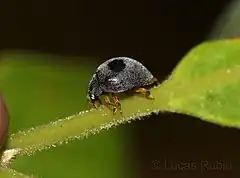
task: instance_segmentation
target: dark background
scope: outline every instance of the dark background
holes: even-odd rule
[[[189,49],[206,39],[217,17],[229,1],[225,0],[174,0],[142,1],[138,0],[126,1],[80,1],[76,0],[60,1],[52,0],[30,1],[20,1],[6,0],[0,2],[0,49],[24,49],[59,54],[93,56],[103,61],[114,56],[130,56],[142,62],[161,80],[165,79],[183,56],[187,53]],[[157,116],[155,115],[148,119],[123,126],[130,133],[134,135],[133,148],[135,154],[131,156],[141,165],[139,177],[145,178],[170,177],[180,177],[184,176],[195,177],[201,176],[216,177],[229,177],[233,175],[237,176],[239,167],[239,150],[240,146],[238,142],[240,132],[234,129],[223,128],[194,118],[177,114],[164,113]],[[214,161],[219,160],[232,164],[233,168],[231,171],[213,171],[201,172],[161,171],[152,169],[152,160],[162,161],[165,159],[174,162],[198,162],[205,159]]]

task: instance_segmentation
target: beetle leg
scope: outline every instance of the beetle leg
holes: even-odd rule
[[[107,95],[105,95],[104,100],[105,98],[105,102],[109,105],[113,107],[113,113],[115,114],[117,111],[116,105],[110,101],[109,96]]]
[[[122,114],[121,104],[116,95],[112,95],[112,97],[116,105],[119,107],[120,112],[121,116]]]
[[[89,104],[91,108],[95,108],[95,110],[98,106],[97,101],[98,101],[100,105],[101,103],[101,101],[99,100],[91,101],[90,99]]]
[[[92,101],[90,99],[89,101],[89,106],[90,110],[92,108],[97,108],[96,104]]]
[[[151,95],[150,91],[144,88],[137,88],[139,89],[135,90],[135,92],[144,94],[147,99],[154,99]]]

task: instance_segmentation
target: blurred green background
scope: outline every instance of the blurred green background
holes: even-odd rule
[[[37,54],[32,52],[7,51],[1,53],[0,66],[0,89],[4,96],[11,116],[10,133],[47,123],[76,113],[83,110],[88,109],[88,103],[86,98],[86,94],[88,83],[95,69],[97,64],[93,62],[94,60],[87,58],[80,59],[76,57]],[[14,163],[13,168],[26,174],[32,174],[41,176],[45,178],[50,178],[54,177],[63,178],[69,177],[74,178],[84,177],[85,178],[112,178],[133,177],[134,169],[136,165],[132,164],[130,159],[127,155],[130,153],[129,148],[131,147],[130,140],[125,135],[124,128],[118,127],[107,132],[103,132],[96,136],[92,136],[87,139],[74,141],[67,145],[40,152],[30,157],[26,156],[18,157]],[[79,61],[89,61],[87,64]]]

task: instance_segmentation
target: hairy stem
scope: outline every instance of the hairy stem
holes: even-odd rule
[[[233,77],[240,74],[239,66],[232,69],[230,73],[226,75],[226,70],[220,70],[206,76],[201,77],[198,81],[193,82],[179,81],[174,81],[174,79],[170,79],[157,88],[152,89],[152,96],[156,99],[152,100],[149,100],[141,96],[134,96],[130,98],[122,100],[123,118],[118,112],[115,116],[110,109],[105,106],[101,106],[98,110],[90,110],[84,111],[64,119],[57,120],[57,121],[21,132],[12,135],[10,138],[9,148],[19,148],[23,150],[19,153],[22,155],[28,154],[29,155],[41,150],[50,148],[52,146],[54,147],[60,144],[65,143],[73,139],[81,139],[87,137],[92,134],[95,134],[103,130],[109,129],[122,123],[130,122],[133,120],[139,119],[143,116],[149,115],[153,112],[166,111],[172,111],[201,117],[202,116],[184,109],[184,105],[181,101],[187,101],[192,96],[190,93],[194,94],[209,89],[211,89],[220,85],[224,82],[224,84],[239,81],[239,78]],[[239,123],[227,123],[218,123],[222,125],[225,124],[231,126]],[[212,118],[204,118],[209,121],[213,122]]]
[[[28,176],[21,173],[15,171],[15,170],[4,168],[0,168],[0,177],[3,178],[33,178],[33,176]]]
[[[152,95],[156,100],[151,100],[147,99],[140,95],[135,96],[121,101],[123,114],[123,118],[118,112],[115,116],[110,109],[105,106],[101,106],[100,108],[96,110],[94,109],[81,112],[77,114],[64,119],[57,120],[57,121],[21,132],[14,134],[10,137],[9,148],[18,148],[22,149],[20,155],[30,155],[36,152],[41,150],[46,149],[52,146],[54,147],[59,144],[66,143],[70,140],[75,139],[81,139],[93,134],[100,132],[102,130],[110,129],[111,127],[119,125],[121,123],[129,122],[138,118],[141,116],[149,115],[151,112],[163,110],[167,110],[167,108],[170,97],[169,91],[162,84],[160,87],[152,89]]]

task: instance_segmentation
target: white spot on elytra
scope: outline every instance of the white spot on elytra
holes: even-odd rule
[[[107,80],[112,83],[117,83],[118,81],[118,79],[116,78],[112,78]]]

